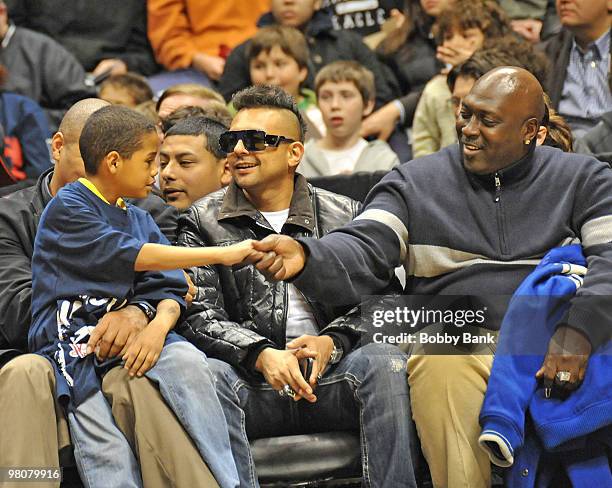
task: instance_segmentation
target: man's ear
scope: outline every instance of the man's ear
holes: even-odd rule
[[[304,154],[304,145],[301,141],[296,141],[296,142],[289,144],[287,153],[288,157],[288,166],[295,170],[299,164]]]
[[[220,177],[220,182],[223,188],[224,187],[228,185],[229,185],[232,179],[232,176],[229,168],[229,164],[226,157],[219,162],[219,164],[223,164],[223,170]]]
[[[365,105],[363,111],[363,118],[365,118],[371,114],[373,110],[375,105],[375,101],[373,100],[369,100]]]
[[[51,140],[51,150],[52,158],[55,164],[58,164],[60,159],[61,154],[61,150],[65,147],[65,140],[63,134],[60,132],[56,132],[53,136]]]
[[[123,165],[123,160],[117,151],[112,151],[106,155],[102,162],[105,166],[109,173],[115,175],[119,171],[120,171]]]
[[[538,120],[534,117],[533,117],[524,122],[521,132],[523,143],[527,144],[533,139],[537,137],[540,127]]]

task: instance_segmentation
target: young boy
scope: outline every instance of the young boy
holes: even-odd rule
[[[99,98],[103,99],[114,105],[122,105],[133,108],[143,103],[153,100],[153,93],[148,83],[145,78],[135,73],[129,73],[112,75],[101,84],[99,92]]]
[[[317,141],[308,141],[305,146],[305,155],[298,171],[307,177],[349,174],[354,172],[388,170],[399,163],[397,156],[383,140],[367,141],[360,136],[360,132],[363,118],[370,114],[374,108],[375,94],[374,76],[371,71],[354,61],[337,61],[326,66],[318,74],[315,80],[315,86],[318,103],[327,129],[324,137]]]
[[[271,85],[280,87],[294,98],[307,123],[308,131],[308,138],[318,139],[325,134],[325,128],[320,111],[317,106],[315,92],[303,86],[308,77],[309,55],[308,44],[303,34],[298,30],[292,27],[273,25],[261,28],[250,41],[247,52],[251,85]]]
[[[96,334],[90,335],[102,315],[130,304],[140,306],[152,320],[144,330],[125,345],[122,358],[133,377],[145,375],[158,384],[162,395],[190,435],[221,486],[237,486],[237,474],[229,446],[229,435],[204,356],[171,330],[185,305],[183,300],[187,287],[181,268],[206,264],[233,264],[241,262],[251,252],[249,242],[223,248],[176,248],[170,246],[148,213],[125,203],[123,197],[143,198],[151,191],[157,171],[156,157],[159,144],[155,126],[143,116],[125,107],[107,106],[93,113],[86,123],[78,142],[87,177],[65,186],[49,204],[42,215],[35,243],[32,264],[33,277],[32,324],[29,336],[29,349],[51,359],[56,369],[56,395],[67,411],[75,446],[75,457],[82,477],[88,480],[101,478],[103,473],[111,479],[116,466],[98,466],[94,456],[83,456],[81,446],[96,443],[102,450],[105,437],[117,435],[116,428],[107,424],[98,412],[91,412],[89,400],[100,393],[99,376],[109,364],[99,362],[93,354],[97,343]],[[137,463],[133,480],[119,480],[121,486],[140,486]],[[118,465],[127,461],[117,458]]]
[[[165,200],[171,205],[180,210],[185,210],[195,201],[227,185],[232,178],[226,165],[226,155],[219,146],[219,136],[229,129],[220,122],[204,117],[199,116],[186,118],[178,122],[166,132],[160,152],[160,186]]]

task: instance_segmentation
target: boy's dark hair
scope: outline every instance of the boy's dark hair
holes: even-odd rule
[[[171,127],[165,134],[165,137],[178,136],[198,136],[203,135],[205,139],[205,149],[212,154],[219,160],[225,158],[226,154],[221,149],[219,143],[220,135],[227,131],[228,127],[223,124],[219,121],[210,118],[199,116],[184,118]]]
[[[456,31],[464,32],[468,29],[477,28],[484,34],[485,40],[504,36],[512,32],[509,18],[501,8],[493,0],[456,0],[454,4],[443,10],[438,18],[437,25],[437,42],[441,45],[446,36]]]
[[[129,73],[112,75],[103,82],[100,86],[100,92],[105,87],[109,85],[125,89],[132,97],[136,105],[146,102],[153,99],[154,94],[147,81],[143,76],[135,73],[127,72]]]
[[[514,66],[524,68],[533,74],[541,84],[544,84],[547,74],[549,63],[545,55],[536,49],[527,41],[511,35],[486,42],[482,49],[478,50],[466,61],[452,68],[447,77],[447,83],[452,93],[456,80],[460,77],[471,77],[478,79],[492,69],[503,66]]]
[[[198,106],[187,106],[178,108],[165,117],[161,119],[162,131],[165,134],[175,125],[182,120],[191,117],[205,117],[209,119],[214,120],[228,127],[231,124],[232,116],[226,106],[212,99],[209,104],[205,108]]]
[[[297,106],[293,97],[278,86],[264,85],[257,85],[249,87],[238,92],[233,97],[231,103],[237,112],[243,109],[265,108],[280,109],[288,110],[294,114],[298,121],[300,138],[303,143],[307,128],[305,122]]]
[[[257,57],[262,52],[269,53],[276,45],[287,55],[294,59],[300,68],[308,68],[309,58],[309,51],[307,42],[303,34],[298,30],[292,27],[277,25],[273,25],[259,29],[255,36],[251,38],[247,50],[247,59],[249,63]]]
[[[375,99],[375,85],[374,76],[372,72],[360,64],[354,61],[335,61],[323,67],[316,76],[315,81],[315,91],[318,97],[320,87],[326,82],[352,82],[356,87],[360,93],[364,103],[365,104]]]
[[[115,151],[123,158],[129,158],[140,148],[144,134],[156,133],[155,125],[143,115],[133,110],[123,106],[111,105],[100,109],[95,112],[87,119],[79,139],[79,147],[84,164],[86,173],[92,175],[97,173],[101,162],[110,152]]]

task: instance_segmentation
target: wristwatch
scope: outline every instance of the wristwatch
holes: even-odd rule
[[[155,317],[156,315],[156,309],[148,303],[146,302],[133,302],[129,304],[135,306],[138,308],[144,313],[150,323]]]
[[[329,337],[331,337],[334,344],[334,347],[331,354],[329,362],[331,365],[336,364],[340,361],[342,357],[344,352],[343,350],[343,346],[340,340],[335,337],[331,336]]]

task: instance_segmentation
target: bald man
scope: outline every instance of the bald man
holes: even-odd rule
[[[485,312],[482,323],[465,329],[471,337],[494,339],[508,301],[496,302],[493,296],[510,297],[549,249],[581,241],[590,268],[562,323],[558,324],[539,375],[551,381],[560,370],[571,373],[567,388],[578,388],[591,350],[610,339],[610,296],[612,292],[612,173],[606,165],[590,157],[564,153],[548,147],[536,147],[537,131],[544,115],[541,87],[531,74],[519,68],[501,67],[480,78],[463,101],[456,126],[460,143],[396,168],[369,194],[364,211],[352,223],[318,240],[304,238],[296,240],[275,235],[253,246],[263,252],[257,268],[278,279],[289,279],[307,298],[338,305],[360,302],[362,296],[381,293],[397,266],[404,265],[408,277],[404,294],[429,296],[444,295],[475,295],[479,299],[473,307]],[[416,345],[408,365],[412,411],[435,487],[485,487],[490,485],[490,458],[477,446],[480,429],[478,418],[489,378],[495,344],[475,346],[465,340],[456,347],[442,347],[442,355],[428,354],[428,345]],[[451,338],[457,330],[432,325],[423,329],[430,337]]]
[[[0,201],[0,413],[0,464],[3,468],[20,467],[57,468],[60,464],[59,451],[71,446],[63,410],[54,401],[55,381],[53,369],[48,361],[40,356],[25,353],[31,317],[30,307],[32,279],[30,264],[39,217],[51,198],[65,185],[86,174],[78,147],[79,136],[89,115],[109,103],[98,99],[85,99],[74,105],[66,114],[52,140],[52,155],[55,162],[54,168],[43,173],[35,186],[19,191]],[[104,377],[103,390],[109,400],[115,421],[139,456],[145,485],[162,488],[170,485],[214,487],[218,486],[187,435],[154,386],[144,378],[128,380],[126,370],[117,366]],[[148,321],[142,310],[131,305],[118,312],[114,312],[101,320],[106,322],[106,331],[99,345],[98,355],[102,357],[116,356],[131,336],[144,328]],[[115,463],[119,477],[129,453],[123,452],[125,442],[115,442],[97,447],[96,461]],[[157,208],[156,217],[164,221],[168,220],[166,208],[158,197],[159,202],[145,201],[145,207]],[[96,414],[101,415],[108,406],[101,405]],[[58,481],[45,486],[60,486]]]
[[[195,269],[193,280],[198,290],[185,322],[176,328],[207,355],[230,432],[230,440],[242,487],[258,487],[255,467],[247,439],[338,430],[361,431],[364,478],[368,487],[416,487],[410,458],[411,434],[410,418],[405,414],[410,408],[406,381],[406,356],[398,349],[380,345],[359,346],[360,313],[308,301],[291,285],[269,283],[251,267],[238,269],[216,266]],[[191,207],[180,224],[179,245],[194,246],[226,245],[230,243],[280,233],[296,237],[302,235],[318,237],[347,222],[356,215],[358,204],[346,197],[311,187],[297,171],[304,151],[304,123],[292,97],[278,87],[255,86],[237,93],[232,100],[237,112],[229,130],[220,136],[220,147],[227,155],[233,181],[227,188],[206,196]],[[308,356],[314,359],[312,371],[300,370],[299,362]],[[391,445],[407,457],[389,456],[386,450]],[[391,398],[385,392],[390,384],[397,385]]]

